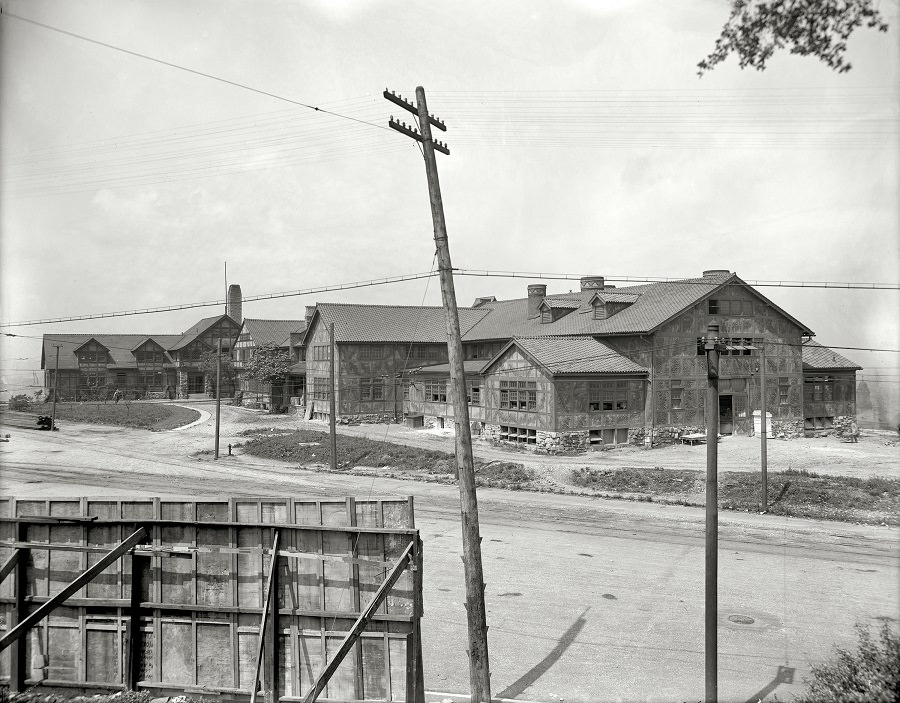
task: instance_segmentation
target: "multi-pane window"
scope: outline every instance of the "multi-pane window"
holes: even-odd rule
[[[359,378],[360,388],[360,401],[382,400],[384,396],[383,389],[383,380],[380,376],[375,378]]]
[[[745,300],[734,300],[708,299],[708,314],[712,315],[735,316],[753,316],[753,302]]]
[[[424,397],[426,402],[447,402],[447,380],[433,380],[431,381],[426,381],[424,385]]]
[[[359,348],[359,358],[363,360],[381,360],[384,356],[384,349],[383,345],[361,345]]]
[[[313,377],[312,394],[313,399],[324,400],[329,400],[331,396],[330,391],[330,379],[321,377]]]
[[[506,426],[500,425],[500,440],[512,442],[532,444],[536,444],[536,430],[532,429],[518,427]]]
[[[684,392],[683,381],[674,378],[671,382],[670,392],[671,406],[671,410],[678,410],[683,409],[683,396]]]
[[[107,374],[102,372],[98,373],[86,373],[82,372],[81,385],[88,387],[96,387],[105,386],[107,382]]]
[[[149,389],[160,389],[163,384],[163,373],[158,371],[156,372],[150,372],[139,374],[139,384],[146,387]]]
[[[500,380],[500,409],[535,411],[537,408],[537,385],[535,381]]]
[[[589,410],[593,412],[618,411],[627,410],[627,395],[628,385],[626,381],[608,381],[604,382],[589,382]]]
[[[440,345],[412,345],[409,350],[408,359],[428,360],[439,361],[441,358],[441,349]]]
[[[718,340],[722,347],[720,351],[720,356],[748,356],[755,355],[761,347],[764,341],[760,338],[749,338],[723,337]],[[706,354],[704,338],[698,337],[696,349],[698,357]]]
[[[320,345],[316,346],[313,346],[312,350],[313,354],[313,361],[326,361],[330,359],[329,349],[329,345]]]
[[[834,378],[825,376],[812,378],[805,380],[806,388],[806,397],[813,402],[832,402],[834,395]]]
[[[778,399],[779,405],[789,405],[789,393],[790,387],[789,378],[785,377],[778,377]]]
[[[470,405],[481,405],[481,381],[467,381],[467,403]]]

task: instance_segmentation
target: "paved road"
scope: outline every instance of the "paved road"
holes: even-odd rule
[[[702,510],[567,496],[479,490],[493,688],[494,695],[521,701],[695,701],[703,697],[703,579],[704,545]],[[10,443],[0,444],[0,493],[24,496],[95,495],[332,495],[413,494],[426,552],[424,642],[427,689],[438,702],[468,691],[457,487],[372,477],[319,474],[244,456],[224,457],[217,462],[195,452],[211,448],[211,420],[180,432],[158,433],[66,424],[60,433],[17,432]],[[853,625],[899,618],[898,529],[723,512],[720,519],[719,682],[722,701],[748,701],[760,696],[790,698],[810,664],[828,655],[833,644],[853,645]],[[247,424],[248,414],[231,409],[223,419],[223,450]],[[794,685],[775,681],[781,665],[796,669]],[[258,423],[277,425],[281,418],[255,417]]]

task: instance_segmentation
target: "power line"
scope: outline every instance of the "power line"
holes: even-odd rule
[[[157,313],[204,307],[223,306],[227,301],[218,300],[203,302],[179,304],[152,308],[42,319],[17,322],[0,322],[0,328],[18,327]],[[243,302],[249,302],[307,295],[316,293],[383,285],[430,277],[437,274],[431,271],[406,275],[319,287],[293,291],[271,293],[244,297]],[[828,289],[900,290],[900,284],[884,283],[780,281],[763,281],[748,280],[729,284],[733,285]],[[456,275],[485,277],[524,278],[543,280],[579,280],[590,274],[495,271],[483,271],[467,269],[453,269]],[[708,280],[628,275],[624,276],[612,275],[604,277],[606,281],[657,283],[669,283],[683,285],[716,285]],[[629,292],[629,287],[613,290],[617,292]]]

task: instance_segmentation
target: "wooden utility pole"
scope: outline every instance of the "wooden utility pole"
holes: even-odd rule
[[[469,416],[467,401],[463,351],[450,255],[435,155],[435,150],[450,154],[445,144],[432,140],[431,125],[446,131],[445,125],[428,113],[424,88],[416,87],[416,106],[386,90],[383,97],[417,116],[421,135],[413,125],[408,126],[391,118],[389,126],[421,142],[424,154],[443,302],[445,308],[448,339],[448,353],[454,412],[456,458],[461,504],[461,520],[468,628],[471,702],[476,703],[489,702],[491,697],[486,615],[480,533]]]
[[[53,402],[51,420],[51,431],[55,431],[55,424],[56,408],[58,393],[59,363],[60,344],[55,345],[56,351],[56,359],[54,377]]]
[[[217,353],[216,378],[216,411],[215,434],[215,459],[219,458],[220,422],[221,396],[221,376],[222,354],[222,341],[220,336],[218,340]]]
[[[719,372],[719,353],[722,348],[718,338],[719,332],[719,324],[710,323],[704,343],[708,364],[708,386],[706,408],[707,460],[706,493],[706,538],[705,561],[705,700],[709,703],[716,703],[717,699],[717,550],[718,545],[717,470],[717,447],[719,427],[719,394],[718,390]]]
[[[330,323],[329,328],[330,350],[329,360],[330,366],[330,388],[329,392],[330,404],[329,422],[331,458],[330,466],[332,471],[337,471],[336,423],[336,405],[335,362],[335,346],[334,323]]]
[[[766,371],[765,341],[760,344],[761,352],[760,374],[761,410],[760,434],[761,448],[761,471],[762,493],[762,512],[766,512],[768,503],[767,498],[767,424]]]

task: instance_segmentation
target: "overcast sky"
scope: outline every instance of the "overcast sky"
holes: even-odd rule
[[[412,97],[417,84],[426,88],[430,110],[446,122],[450,157],[437,154],[453,262],[460,269],[625,276],[695,276],[710,268],[730,269],[748,280],[894,282],[900,281],[898,6],[894,0],[879,3],[892,29],[886,34],[862,29],[849,44],[850,73],[836,74],[814,59],[779,54],[765,72],[740,71],[734,58],[700,79],[695,64],[708,53],[729,13],[727,0],[579,0],[483,2],[132,0],[1,0],[0,49],[2,283],[0,321],[12,322],[223,299],[225,260],[229,279],[250,296],[430,271],[434,250],[424,166],[415,142],[387,128],[388,115],[411,118],[380,95],[386,87]],[[896,291],[758,289],[815,331],[825,345],[899,349],[900,297]],[[304,307],[318,301],[440,305],[438,280],[419,281],[244,304],[246,318],[302,318]],[[218,307],[179,312],[1,330],[34,337],[53,332],[180,332]],[[530,279],[457,277],[458,302],[467,306],[478,296],[523,297]],[[2,368],[39,368],[37,340],[3,337]],[[867,367],[897,374],[898,354],[843,353]],[[577,281],[548,281],[549,292],[567,292]]]

